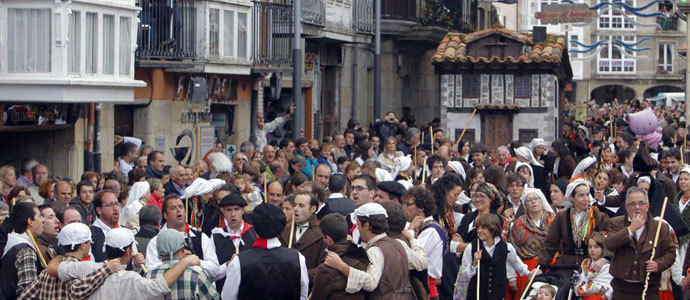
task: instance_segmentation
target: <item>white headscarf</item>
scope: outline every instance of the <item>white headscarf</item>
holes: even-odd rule
[[[526,207],[525,205],[525,201],[526,197],[530,194],[536,194],[540,197],[542,202],[543,210],[547,212],[554,213],[554,212],[551,206],[548,202],[545,196],[541,190],[540,189],[532,188],[525,188],[522,195],[521,196],[520,200],[523,206]]]
[[[399,173],[408,171],[412,163],[412,159],[408,156],[399,156],[401,157],[396,157],[394,160],[394,166],[393,171],[391,175],[392,178],[396,178]]]
[[[213,184],[206,180],[202,178],[196,178],[185,190],[185,192],[182,198],[187,198],[202,195],[209,193],[213,191]]]
[[[680,170],[679,173],[680,173],[684,172],[689,174],[690,176],[690,165],[686,164],[682,165]]]
[[[461,163],[457,161],[451,161],[447,163],[449,164],[448,165],[453,171],[461,176],[464,182],[466,179],[466,174],[463,166],[462,163]]]
[[[150,187],[148,182],[144,181],[140,182],[136,182],[131,188],[128,194],[127,202],[126,207],[129,206],[138,201],[144,196],[150,192]]]
[[[535,138],[530,142],[529,147],[534,153],[535,148],[538,146],[542,146],[546,147],[546,143],[545,143],[544,139],[539,138]]]
[[[543,166],[534,156],[532,152],[533,151],[528,148],[523,146],[518,148],[514,149],[516,155],[528,161],[532,164],[534,165],[543,167]]]
[[[375,171],[376,178],[377,182],[392,181],[393,179],[391,174],[387,171],[383,169],[379,168],[378,167]]]
[[[526,166],[529,170],[531,175],[529,179],[529,182],[527,182],[528,187],[533,188],[534,186],[534,173],[532,168],[530,164],[523,162],[517,162],[515,166],[515,173],[518,173],[518,169],[522,166]]]
[[[580,129],[584,131],[585,133],[585,138],[589,139],[590,138],[589,131],[585,126],[581,125],[580,125],[576,128],[579,129]]]
[[[588,181],[580,178],[577,179],[573,181],[574,182],[569,183],[566,189],[565,199],[572,202],[573,203],[572,195],[576,188],[576,187],[584,185],[585,186],[586,186],[589,191],[590,185]],[[590,203],[594,203],[596,200],[588,193],[590,199]]]
[[[584,171],[590,167],[595,163],[598,161],[595,157],[587,157],[583,159],[582,159],[575,169],[571,177],[572,178],[577,177],[575,176],[583,175]]]

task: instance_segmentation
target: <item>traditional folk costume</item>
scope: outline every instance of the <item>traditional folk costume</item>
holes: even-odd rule
[[[607,299],[611,299],[613,290],[610,284],[613,277],[609,274],[609,264],[604,265],[599,271],[594,271],[594,264],[591,258],[586,258],[581,265],[580,275],[575,285],[577,296],[581,296],[583,300],[602,300],[605,295]]]

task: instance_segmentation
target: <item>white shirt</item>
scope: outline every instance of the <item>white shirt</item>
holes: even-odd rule
[[[524,276],[528,275],[530,272],[526,264],[523,263],[517,255],[515,250],[512,244],[506,242],[508,251],[507,260],[507,264],[515,271]],[[462,258],[462,263],[460,271],[463,275],[469,278],[476,275],[477,267],[473,265],[473,259],[472,246],[467,246],[464,251]],[[500,237],[494,237],[494,243],[490,248],[484,240],[482,242],[486,251],[489,256],[493,256],[496,245],[501,241]],[[508,273],[513,270],[506,269],[506,273],[507,277],[510,277]]]
[[[442,279],[443,255],[443,241],[435,229],[429,228],[419,233],[417,240],[423,248],[428,258],[428,275],[433,278],[438,279]],[[424,219],[423,223],[434,219],[431,216]]]
[[[223,278],[225,276],[224,269],[219,265],[217,256],[212,241],[205,234],[201,233],[201,241],[202,251],[204,259],[201,261],[200,265],[208,274],[212,281],[216,281]],[[157,251],[157,236],[150,240],[146,250],[146,261],[145,263],[147,270],[151,270],[162,263],[161,259]],[[193,238],[196,236],[190,229],[189,238]],[[167,224],[160,230],[168,229]]]
[[[241,280],[241,264],[239,256],[234,258],[230,263],[228,267],[227,266],[226,280],[224,284],[221,296],[222,300],[233,300],[237,299]],[[300,300],[305,300],[307,298],[309,282],[308,273],[304,256],[299,252],[300,274]],[[282,246],[278,238],[272,238],[267,240],[267,249],[272,249]]]
[[[579,224],[582,219],[585,215],[587,211],[588,210],[585,210],[579,213],[575,212],[574,208],[572,211],[575,223],[578,224]]]
[[[342,194],[340,193],[335,192],[337,193],[331,193],[328,197],[328,199],[347,198]]]
[[[369,247],[366,245],[370,245],[387,235],[385,233],[376,236],[369,241],[369,243],[365,243],[365,247],[370,263],[366,271],[363,271],[350,267],[349,274],[345,291],[348,293],[355,293],[361,290],[371,292],[377,287],[383,271],[384,263],[384,257],[382,251],[377,247]]]
[[[634,232],[634,235],[635,241],[639,241],[641,235],[644,230],[645,226],[644,224],[643,226],[642,226]],[[631,228],[627,227],[630,239],[631,238],[633,238],[633,232],[629,229]],[[632,219],[628,218],[628,221],[631,222],[631,220]]]
[[[403,240],[395,239],[404,247],[408,260],[408,264],[409,270],[413,270],[422,271],[428,269],[428,258],[423,247],[419,243],[416,238],[415,240],[414,238],[409,241],[411,246],[408,246]]]
[[[107,277],[103,284],[89,299],[96,300],[105,299],[162,299],[163,296],[171,292],[167,284],[163,275],[154,279],[147,279],[141,276],[137,272],[122,270]],[[65,281],[83,277],[102,267],[104,263],[78,262],[66,262],[59,265],[58,269],[58,273],[60,280]]]
[[[212,237],[214,234],[218,234],[222,236],[227,238],[232,237],[239,237],[232,240],[233,243],[236,249],[242,244],[243,246],[244,242],[241,235],[244,229],[245,224],[243,221],[238,231],[233,231],[228,225],[226,220],[223,221],[226,223],[227,233],[223,227],[217,227],[212,230],[211,235],[210,241],[212,246],[212,249],[216,249],[215,243]]]
[[[123,174],[127,175],[133,168],[134,166],[134,162],[128,163],[121,158],[118,159],[118,163],[120,166],[120,170]]]
[[[263,151],[263,148],[267,145],[267,141],[266,134],[274,131],[280,127],[288,120],[288,116],[283,116],[275,118],[273,121],[264,124],[264,129],[256,129],[254,136],[254,143],[257,150]]]
[[[295,227],[295,241],[299,241],[301,237],[310,227],[308,222],[302,225],[296,224]]]

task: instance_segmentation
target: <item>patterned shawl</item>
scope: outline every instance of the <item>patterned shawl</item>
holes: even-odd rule
[[[538,255],[543,246],[548,231],[548,227],[552,222],[555,216],[554,214],[545,211],[542,217],[540,226],[538,226],[530,219],[528,214],[525,214],[517,218],[510,230],[508,240],[515,248],[518,255],[521,259],[529,259],[540,256]]]

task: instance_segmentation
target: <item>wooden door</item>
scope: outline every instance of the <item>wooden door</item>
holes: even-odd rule
[[[513,114],[508,112],[499,111],[481,112],[481,142],[488,148],[489,152],[494,152],[498,146],[507,145],[513,140]]]

